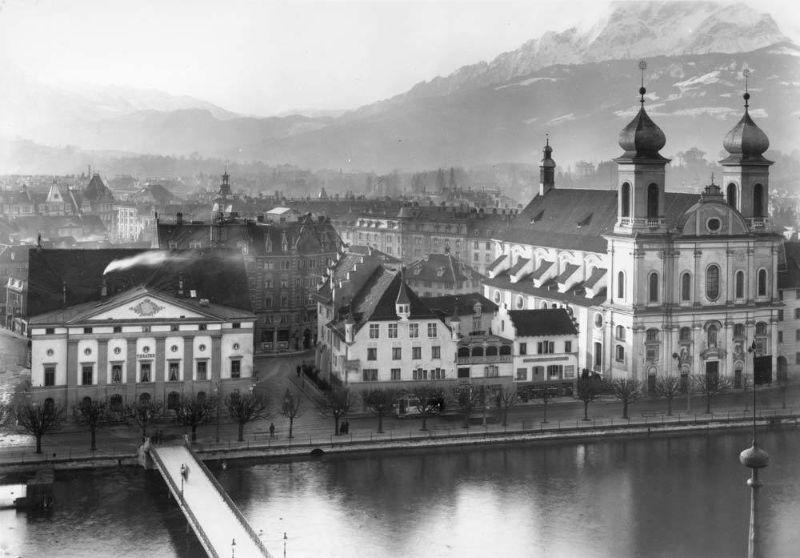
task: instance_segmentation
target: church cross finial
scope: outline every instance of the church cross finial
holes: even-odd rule
[[[546,139],[546,145],[550,146],[549,145],[550,133],[549,131],[545,133]]]
[[[644,74],[647,67],[647,62],[643,59],[639,61],[638,66],[641,72],[641,86],[639,90],[640,96],[640,102],[643,106],[645,100],[644,96],[646,92],[644,85]]]
[[[715,177],[713,171],[711,174],[711,185],[715,185],[714,183],[714,179]]]
[[[743,96],[745,103],[745,108],[748,109],[749,107],[749,100],[750,96],[748,88],[749,82],[749,77],[750,73],[749,69],[745,68],[742,73],[744,78],[745,86],[745,92]]]

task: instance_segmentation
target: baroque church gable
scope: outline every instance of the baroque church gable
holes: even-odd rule
[[[148,293],[134,299],[122,302],[114,307],[104,309],[101,313],[91,316],[85,317],[92,321],[121,320],[165,320],[198,319],[211,317],[193,311]]]

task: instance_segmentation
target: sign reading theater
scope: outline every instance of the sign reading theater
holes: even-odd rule
[[[148,398],[165,401],[168,407],[174,406],[184,392],[213,393],[217,388],[225,392],[249,387],[253,373],[253,324],[256,316],[250,312],[211,303],[205,299],[177,297],[158,291],[138,287],[99,302],[84,303],[31,318],[32,364],[31,374],[34,394],[37,400],[51,399],[61,405],[72,406],[86,397],[108,399],[112,405]]]

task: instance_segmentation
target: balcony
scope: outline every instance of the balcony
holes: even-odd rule
[[[748,218],[746,219],[748,226],[750,230],[761,231],[767,231],[771,230],[771,223],[769,218],[763,217],[754,217],[752,218]]]
[[[488,364],[512,362],[514,357],[511,355],[491,355],[489,356],[480,356],[458,357],[457,356],[456,363],[460,365],[475,364]]]
[[[618,226],[628,228],[643,228],[656,229],[661,228],[664,224],[664,219],[660,218],[643,218],[621,217],[618,221]]]

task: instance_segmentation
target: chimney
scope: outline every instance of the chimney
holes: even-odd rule
[[[105,276],[102,280],[100,294],[101,298],[106,298],[108,294],[108,291]]]
[[[66,307],[66,300],[67,296],[66,292],[67,292],[66,286],[66,282],[62,281],[62,306]]]
[[[182,275],[179,274],[178,281],[178,287],[177,294],[179,297],[183,296],[184,292],[184,281]]]

